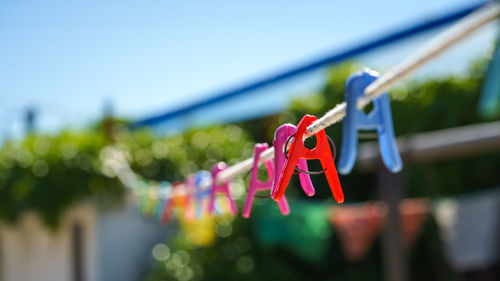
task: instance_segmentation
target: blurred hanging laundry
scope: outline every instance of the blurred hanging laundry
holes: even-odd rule
[[[367,202],[362,204],[338,207],[332,207],[330,214],[330,220],[334,227],[337,235],[340,240],[343,251],[348,260],[352,262],[357,262],[362,260],[369,251],[382,229],[387,215],[387,207],[385,203],[379,201],[375,202]],[[426,220],[430,210],[430,204],[429,199],[405,199],[399,204],[399,208],[401,216],[402,240],[407,248],[411,247],[420,233],[424,221]]]
[[[446,199],[436,200],[433,205],[435,216],[441,231],[441,236],[444,241],[448,259],[453,267],[457,270],[463,272],[471,271],[488,267],[500,259],[500,188],[495,189],[473,194],[469,194],[451,199]]]

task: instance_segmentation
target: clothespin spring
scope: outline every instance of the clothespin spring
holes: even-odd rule
[[[294,174],[296,175],[300,173],[303,173],[311,175],[318,175],[323,173],[327,170],[325,169],[318,171],[306,171],[301,169],[296,166],[294,170]],[[288,155],[289,143],[291,139],[296,135],[294,134],[293,134],[288,137],[284,147],[285,151],[284,150],[286,159],[288,159]],[[335,159],[336,153],[336,148],[335,144],[331,138],[327,135],[326,136],[327,138],[331,145],[332,145],[333,151],[332,155],[333,159]]]

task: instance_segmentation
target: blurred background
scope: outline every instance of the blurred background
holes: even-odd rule
[[[383,73],[454,23],[488,2],[474,0],[345,2],[317,1],[253,1],[249,2],[152,0],[148,1],[1,1],[0,5],[0,250],[0,281],[69,280],[79,281],[114,280],[369,280],[500,280],[500,91],[485,92],[487,82],[498,86],[497,43],[500,23],[492,22],[445,52],[389,91],[395,132],[404,165],[403,172],[391,175],[381,163],[376,138],[361,140],[355,170],[340,178],[347,202],[337,206],[323,174],[312,178],[317,194],[310,198],[301,192],[295,175],[286,193],[292,213],[284,217],[270,198],[256,198],[250,219],[228,215],[222,200],[218,214],[187,220],[183,213],[193,206],[176,207],[171,221],[161,219],[165,204],[155,195],[160,184],[180,181],[199,170],[209,170],[220,160],[232,165],[252,156],[255,142],[272,143],[274,131],[283,123],[297,124],[305,113],[321,116],[344,99],[344,83],[351,73],[367,67]],[[106,165],[110,146],[119,148],[146,191],[134,192]],[[231,192],[241,211],[249,175],[233,180]],[[341,145],[342,122],[325,129],[339,149]],[[309,162],[311,171],[322,169],[314,160]]]

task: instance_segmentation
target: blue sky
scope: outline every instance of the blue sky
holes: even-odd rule
[[[19,130],[22,110],[32,104],[40,109],[39,126],[43,131],[86,124],[102,115],[103,105],[107,100],[112,101],[116,114],[133,118],[142,117],[196,100],[203,96],[300,63],[377,35],[414,22],[477,2],[476,0],[404,1],[389,0],[371,1],[238,1],[140,0],[100,1],[96,0],[78,1],[33,1],[5,0],[0,2],[0,134],[15,134]],[[382,65],[383,59],[372,57]]]

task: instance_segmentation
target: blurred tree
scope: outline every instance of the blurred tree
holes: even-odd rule
[[[99,151],[105,144],[101,136],[91,132],[73,133],[65,131],[55,136],[29,135],[19,143],[14,141],[6,141],[0,151],[0,218],[9,221],[15,221],[24,211],[32,210],[40,214],[48,225],[55,226],[64,209],[78,201],[89,196],[107,193],[117,197],[124,192],[116,180],[105,176],[100,172]]]
[[[103,205],[120,202],[124,191],[123,187],[111,173],[103,168],[100,150],[108,144],[107,135],[100,132],[104,127],[100,122],[93,129],[79,132],[64,131],[56,135],[32,134],[20,141],[6,141],[0,150],[0,219],[13,222],[25,211],[36,211],[50,227],[55,227],[66,208],[82,200],[92,198],[106,201]],[[134,170],[148,179],[173,181],[184,179],[188,174],[201,169],[210,169],[215,162],[227,160],[231,164],[251,155],[253,147],[245,132],[236,126],[213,127],[160,138],[146,130],[131,133],[126,128],[124,121],[118,121],[116,127],[115,144],[125,151]]]

